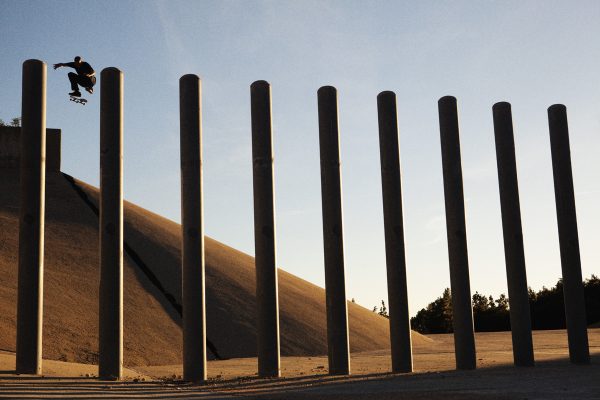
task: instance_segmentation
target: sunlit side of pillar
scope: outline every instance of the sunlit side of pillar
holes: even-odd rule
[[[201,86],[201,79],[195,75],[189,74],[182,77],[179,82],[180,98],[180,143],[182,238],[182,299],[183,345],[183,380],[194,382],[205,381],[207,377],[205,289],[205,259],[203,213],[202,156]]]

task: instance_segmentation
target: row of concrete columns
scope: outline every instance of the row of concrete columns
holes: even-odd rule
[[[23,65],[21,142],[20,147],[20,199],[17,322],[17,338],[16,369],[17,373],[38,374],[42,372],[43,263],[44,251],[46,93],[47,64],[38,60],[26,60]],[[117,68],[107,68],[101,72],[100,129],[100,234],[99,347],[99,376],[106,379],[118,379],[122,377],[123,329],[123,234],[122,157],[123,109],[123,75]]]
[[[45,158],[45,111],[46,65],[39,60],[27,60],[23,66],[23,88],[21,154],[21,191],[17,336],[17,373],[41,374]],[[115,68],[105,68],[101,74],[100,113],[100,234],[99,375],[104,379],[122,378],[123,343],[123,73]],[[206,379],[206,337],[202,162],[201,83],[197,75],[185,75],[180,80],[183,348],[184,380],[201,381]],[[256,270],[258,372],[261,377],[280,377],[280,351],[276,254],[273,148],[270,84],[258,80],[251,87],[252,148]],[[345,289],[341,169],[336,88],[327,86],[318,89],[318,108],[329,373],[350,374],[348,316]],[[412,372],[411,334],[409,322],[396,97],[393,92],[383,92],[377,97],[390,325],[393,372]],[[455,97],[446,96],[438,101],[455,343],[457,369],[476,368],[476,359],[469,275],[457,106]],[[534,365],[511,113],[509,103],[497,103],[493,109],[514,356],[515,365]],[[574,363],[590,363],[566,115],[565,106],[555,105],[548,109],[570,358]]]
[[[448,244],[453,308],[453,323],[455,342],[456,364],[458,369],[471,369],[476,367],[475,344],[473,336],[473,325],[464,212],[457,103],[455,97],[447,96],[438,101],[440,125]],[[493,113],[505,254],[510,307],[510,317],[513,345],[513,355],[515,366],[530,366],[534,364],[530,312],[528,296],[514,145],[514,139],[510,104],[501,101],[493,106]],[[554,105],[548,108],[548,114],[561,261],[570,360],[574,363],[585,364],[590,362],[584,294],[582,278],[572,174],[566,109],[565,105]]]

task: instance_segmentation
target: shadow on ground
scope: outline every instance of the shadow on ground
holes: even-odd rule
[[[591,365],[573,365],[565,358],[539,362],[532,368],[505,365],[469,371],[452,371],[405,374],[393,374],[389,373],[346,376],[315,375],[276,379],[258,379],[254,376],[227,380],[211,380],[203,384],[193,384],[177,381],[125,382],[105,382],[90,378],[75,378],[16,376],[13,371],[2,371],[0,378],[0,398],[25,399],[55,398],[82,399],[128,398],[133,399],[149,398],[160,399],[208,399],[249,398],[270,400],[289,399],[333,400],[338,399],[448,399],[598,399],[600,391],[600,354],[594,354]]]

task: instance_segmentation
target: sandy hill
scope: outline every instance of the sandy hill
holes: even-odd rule
[[[46,212],[43,358],[67,361],[93,363],[97,360],[98,298],[99,270],[97,201],[99,192],[96,188],[58,172],[48,172],[46,186]],[[130,203],[125,203],[124,309],[124,357],[126,366],[181,363],[180,270],[180,225]],[[256,347],[254,258],[210,238],[206,238],[206,280],[208,345],[211,359],[254,356]],[[281,355],[315,355],[326,354],[325,290],[279,269]],[[15,346],[18,232],[18,169],[0,167],[0,350],[14,351]],[[349,303],[349,316],[351,351],[356,352],[380,349],[390,346],[387,320],[356,304]],[[413,341],[420,342],[430,340],[414,332]]]

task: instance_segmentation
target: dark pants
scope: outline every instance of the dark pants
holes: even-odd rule
[[[89,77],[80,75],[69,71],[68,75],[71,85],[71,89],[74,91],[79,91],[78,85],[79,85],[85,88],[90,88],[94,86],[96,82],[96,76]]]

